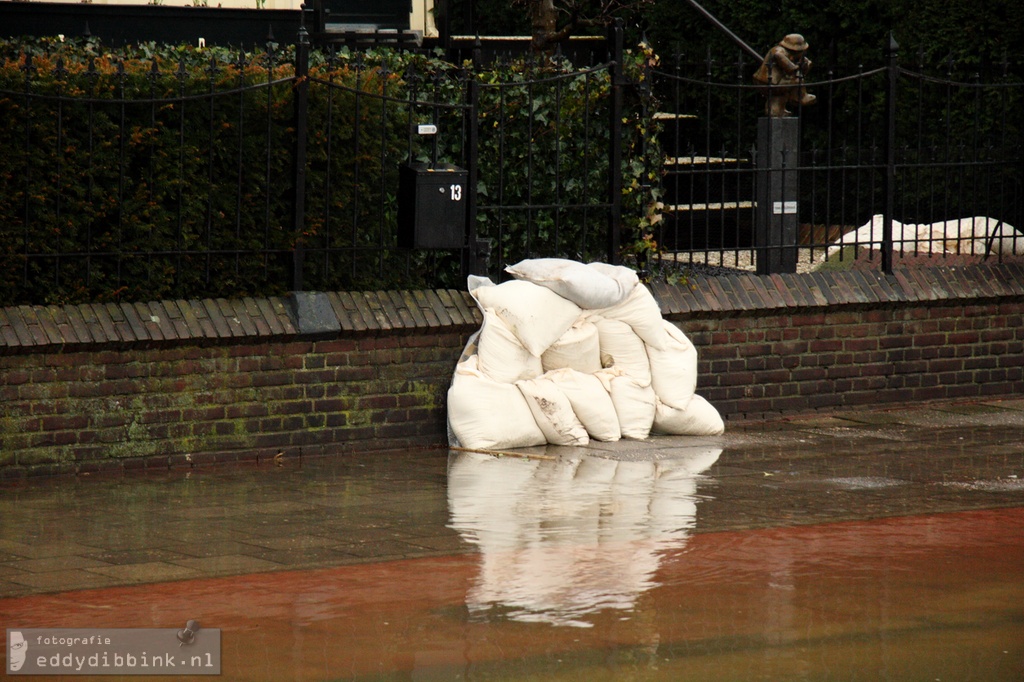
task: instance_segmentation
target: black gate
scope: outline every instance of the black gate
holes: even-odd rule
[[[469,271],[501,277],[504,264],[535,255],[607,260],[618,259],[621,204],[621,56],[590,68],[575,68],[556,57],[485,68],[478,62],[447,66],[428,55],[381,51],[371,56],[342,47],[312,49],[304,29],[293,51],[270,44],[264,53],[241,52],[227,60],[192,46],[133,60],[97,56],[78,63],[57,43],[48,54],[23,55],[15,79],[0,85],[0,105],[16,124],[0,132],[0,171],[11,179],[2,202],[0,301],[5,304],[121,298],[142,299],[269,294],[295,290],[348,290],[463,287]],[[465,173],[466,185],[448,196],[466,213],[460,243],[427,249],[398,238],[400,174],[414,165],[428,173],[448,167]],[[621,28],[611,43],[621,52]],[[429,220],[419,220],[416,229],[431,230]]]
[[[802,267],[820,267],[827,253],[832,261],[864,257],[888,273],[902,258],[972,256],[993,259],[1024,255],[1024,215],[1024,85],[1005,76],[986,82],[961,79],[950,71],[933,76],[923,64],[910,69],[900,63],[897,44],[892,41],[881,68],[844,73],[818,65],[807,87],[818,96],[815,105],[797,110],[795,119],[774,119],[794,129],[791,143],[774,134],[775,150],[758,138],[759,118],[764,124],[764,96],[750,78],[757,65],[742,51],[729,60],[709,55],[693,62],[680,55],[650,75],[663,107],[659,117],[666,154],[663,219],[654,230],[666,262],[754,269],[757,262],[774,262],[775,268],[756,267],[761,272],[779,271],[776,252],[790,250],[794,266],[798,251]],[[763,227],[792,215],[793,235],[775,242]],[[942,239],[926,235],[925,226],[948,233]],[[989,219],[983,236],[981,218]]]
[[[750,269],[773,254],[796,250],[802,260],[865,258],[887,271],[908,254],[997,258],[1024,252],[1017,230],[1024,222],[1024,85],[1005,79],[984,83],[902,67],[894,50],[882,68],[843,75],[823,68],[823,78],[810,84],[819,102],[797,113],[798,143],[778,150],[779,166],[768,164],[756,131],[764,100],[750,81],[750,59],[688,61],[625,60],[620,28],[614,28],[604,62],[578,69],[556,55],[481,66],[479,55],[460,64],[445,63],[426,54],[312,49],[303,30],[296,46],[219,57],[192,46],[128,60],[86,46],[76,62],[59,42],[35,52],[9,54],[0,89],[0,114],[12,124],[0,128],[0,304],[259,295],[299,290],[462,288],[469,271],[500,279],[504,265],[533,256],[616,262],[628,250],[638,258],[656,255],[666,267],[720,266]],[[426,174],[446,168],[466,174],[459,192],[430,180],[466,215],[459,243],[399,239],[400,192],[402,170],[414,167]],[[796,222],[790,241],[767,241],[758,227],[777,214]],[[956,221],[956,236],[936,240],[907,229],[906,224],[940,224]],[[773,174],[799,180],[773,196],[760,193]],[[984,238],[959,228],[972,217],[989,218]],[[638,131],[661,129],[663,152]]]

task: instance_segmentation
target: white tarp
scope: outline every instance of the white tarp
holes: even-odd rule
[[[963,254],[980,256],[993,255],[1024,255],[1024,233],[995,218],[980,216],[923,224],[902,223],[894,219],[892,223],[893,249],[898,252],[909,253]],[[883,236],[883,215],[875,214],[870,221],[856,230],[848,233],[829,247],[828,252],[830,256],[843,247],[857,245],[864,248],[880,249]]]

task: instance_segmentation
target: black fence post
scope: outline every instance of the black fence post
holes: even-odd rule
[[[33,221],[31,196],[32,192],[32,172],[33,166],[30,160],[32,156],[32,121],[33,117],[32,106],[32,80],[36,68],[33,64],[32,53],[25,55],[25,61],[21,69],[24,74],[24,128],[23,132],[24,146],[23,188],[22,217],[24,228],[23,249],[24,253],[22,285],[28,287],[30,275],[30,258],[29,237]]]
[[[464,73],[466,80],[466,101],[467,107],[465,111],[466,131],[466,140],[465,161],[467,173],[466,221],[469,259],[468,274],[487,276],[489,267],[490,241],[477,239],[477,201],[479,146],[479,130],[478,119],[480,88],[476,76],[478,69],[478,51],[474,50],[473,70]]]
[[[607,257],[610,264],[620,263],[622,196],[622,121],[624,77],[623,62],[623,22],[618,18],[610,29],[608,38],[610,65],[609,149],[609,206],[607,245]]]
[[[293,204],[292,230],[294,241],[292,255],[292,291],[303,291],[303,274],[305,250],[303,231],[305,222],[305,194],[307,158],[308,85],[309,50],[310,46],[308,33],[303,18],[298,33],[295,57],[294,103],[294,130],[295,128],[293,179],[294,192]]]
[[[887,118],[885,144],[886,162],[884,184],[883,229],[881,251],[881,261],[882,269],[885,274],[892,274],[893,266],[893,238],[892,231],[896,177],[896,117],[898,70],[898,45],[891,31],[886,49],[888,85],[886,99],[886,114]]]
[[[763,116],[758,119],[755,188],[756,205],[755,220],[756,272],[760,275],[796,272],[798,259],[799,197],[800,119],[793,117],[777,117]]]

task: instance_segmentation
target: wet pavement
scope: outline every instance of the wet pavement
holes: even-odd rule
[[[626,669],[649,679],[682,679],[679,662],[710,676],[741,650],[781,651],[753,627],[810,631],[790,596],[783,604],[770,595],[803,593],[791,567],[823,561],[809,547],[839,563],[828,570],[856,581],[859,562],[883,561],[886,573],[924,574],[954,555],[961,559],[942,574],[997,575],[983,588],[935,587],[919,576],[900,598],[937,589],[985,606],[970,623],[927,632],[928,646],[946,647],[987,622],[1002,647],[984,679],[1017,679],[1024,666],[1024,587],[1024,399],[836,412],[769,422],[730,424],[721,438],[656,437],[644,442],[593,443],[585,448],[530,448],[501,455],[436,449],[138,473],[29,480],[0,486],[0,627],[179,627],[198,615],[225,628],[225,679],[278,679],[285,664],[289,679],[510,679],[536,674],[545,679],[616,678]],[[958,600],[942,607],[933,593],[912,615],[886,610],[885,624],[910,637],[920,622],[936,623],[973,610]],[[688,607],[713,593],[731,605],[730,625],[709,619],[699,640],[679,633]],[[351,660],[296,663],[296,658],[339,641],[356,653]],[[832,624],[799,645],[813,649],[826,640],[842,649],[864,634],[854,627],[845,641]],[[412,634],[390,641],[385,631],[398,622],[428,638],[458,625],[446,640],[411,646]],[[511,628],[548,627],[544,647],[563,639],[566,647],[553,654],[528,637],[517,645]],[[772,591],[739,604],[742,583],[745,570]],[[493,651],[466,633],[498,626],[504,653]],[[828,679],[813,671],[799,676],[793,668],[766,666],[762,671],[795,679]],[[278,657],[264,652],[272,635],[290,642]],[[244,645],[230,639],[231,628],[261,633]],[[749,605],[758,599],[794,612],[789,616]],[[525,668],[502,669],[500,660],[526,659]],[[684,605],[669,613],[653,604],[667,599]],[[913,556],[897,558],[900,543],[920,548]],[[462,650],[471,639],[487,653],[471,656]],[[354,618],[377,630],[376,638],[343,618]],[[452,668],[452,657],[489,668]],[[849,679],[901,679],[889,674]],[[708,636],[712,621],[724,633]],[[828,584],[826,572],[813,591]]]
[[[473,551],[448,524],[447,450],[425,450],[334,459],[285,460],[261,466],[214,466],[108,477],[86,476],[32,480],[0,486],[0,598],[36,593],[440,555]],[[713,438],[656,437],[644,442],[593,443],[587,448],[526,448],[515,452],[522,456],[578,458],[583,455],[619,460],[670,459],[696,451],[720,450],[720,457],[706,470],[697,533],[1024,505],[1024,399],[847,412],[762,423],[730,424],[725,436]]]

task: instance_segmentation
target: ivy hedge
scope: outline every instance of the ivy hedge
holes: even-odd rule
[[[607,70],[580,70],[558,59],[505,61],[479,72],[429,55],[387,51],[312,53],[307,81],[295,79],[295,48],[274,46],[266,52],[235,52],[214,48],[146,44],[112,51],[95,40],[0,41],[0,305],[278,294],[291,289],[295,247],[304,250],[303,275],[306,289],[343,290],[463,286],[461,253],[401,250],[396,247],[396,191],[399,165],[412,159],[465,163],[466,79],[479,83],[479,236],[494,240],[493,267],[527,256],[599,258],[605,254],[610,82]],[[626,66],[633,84],[623,114],[623,229],[625,251],[640,240],[657,198],[658,151],[649,96],[643,93],[643,66],[654,57],[644,46],[629,53]],[[294,229],[295,191],[296,90],[307,86],[305,198],[299,230]],[[440,134],[425,138],[411,132],[416,123],[435,123]]]

